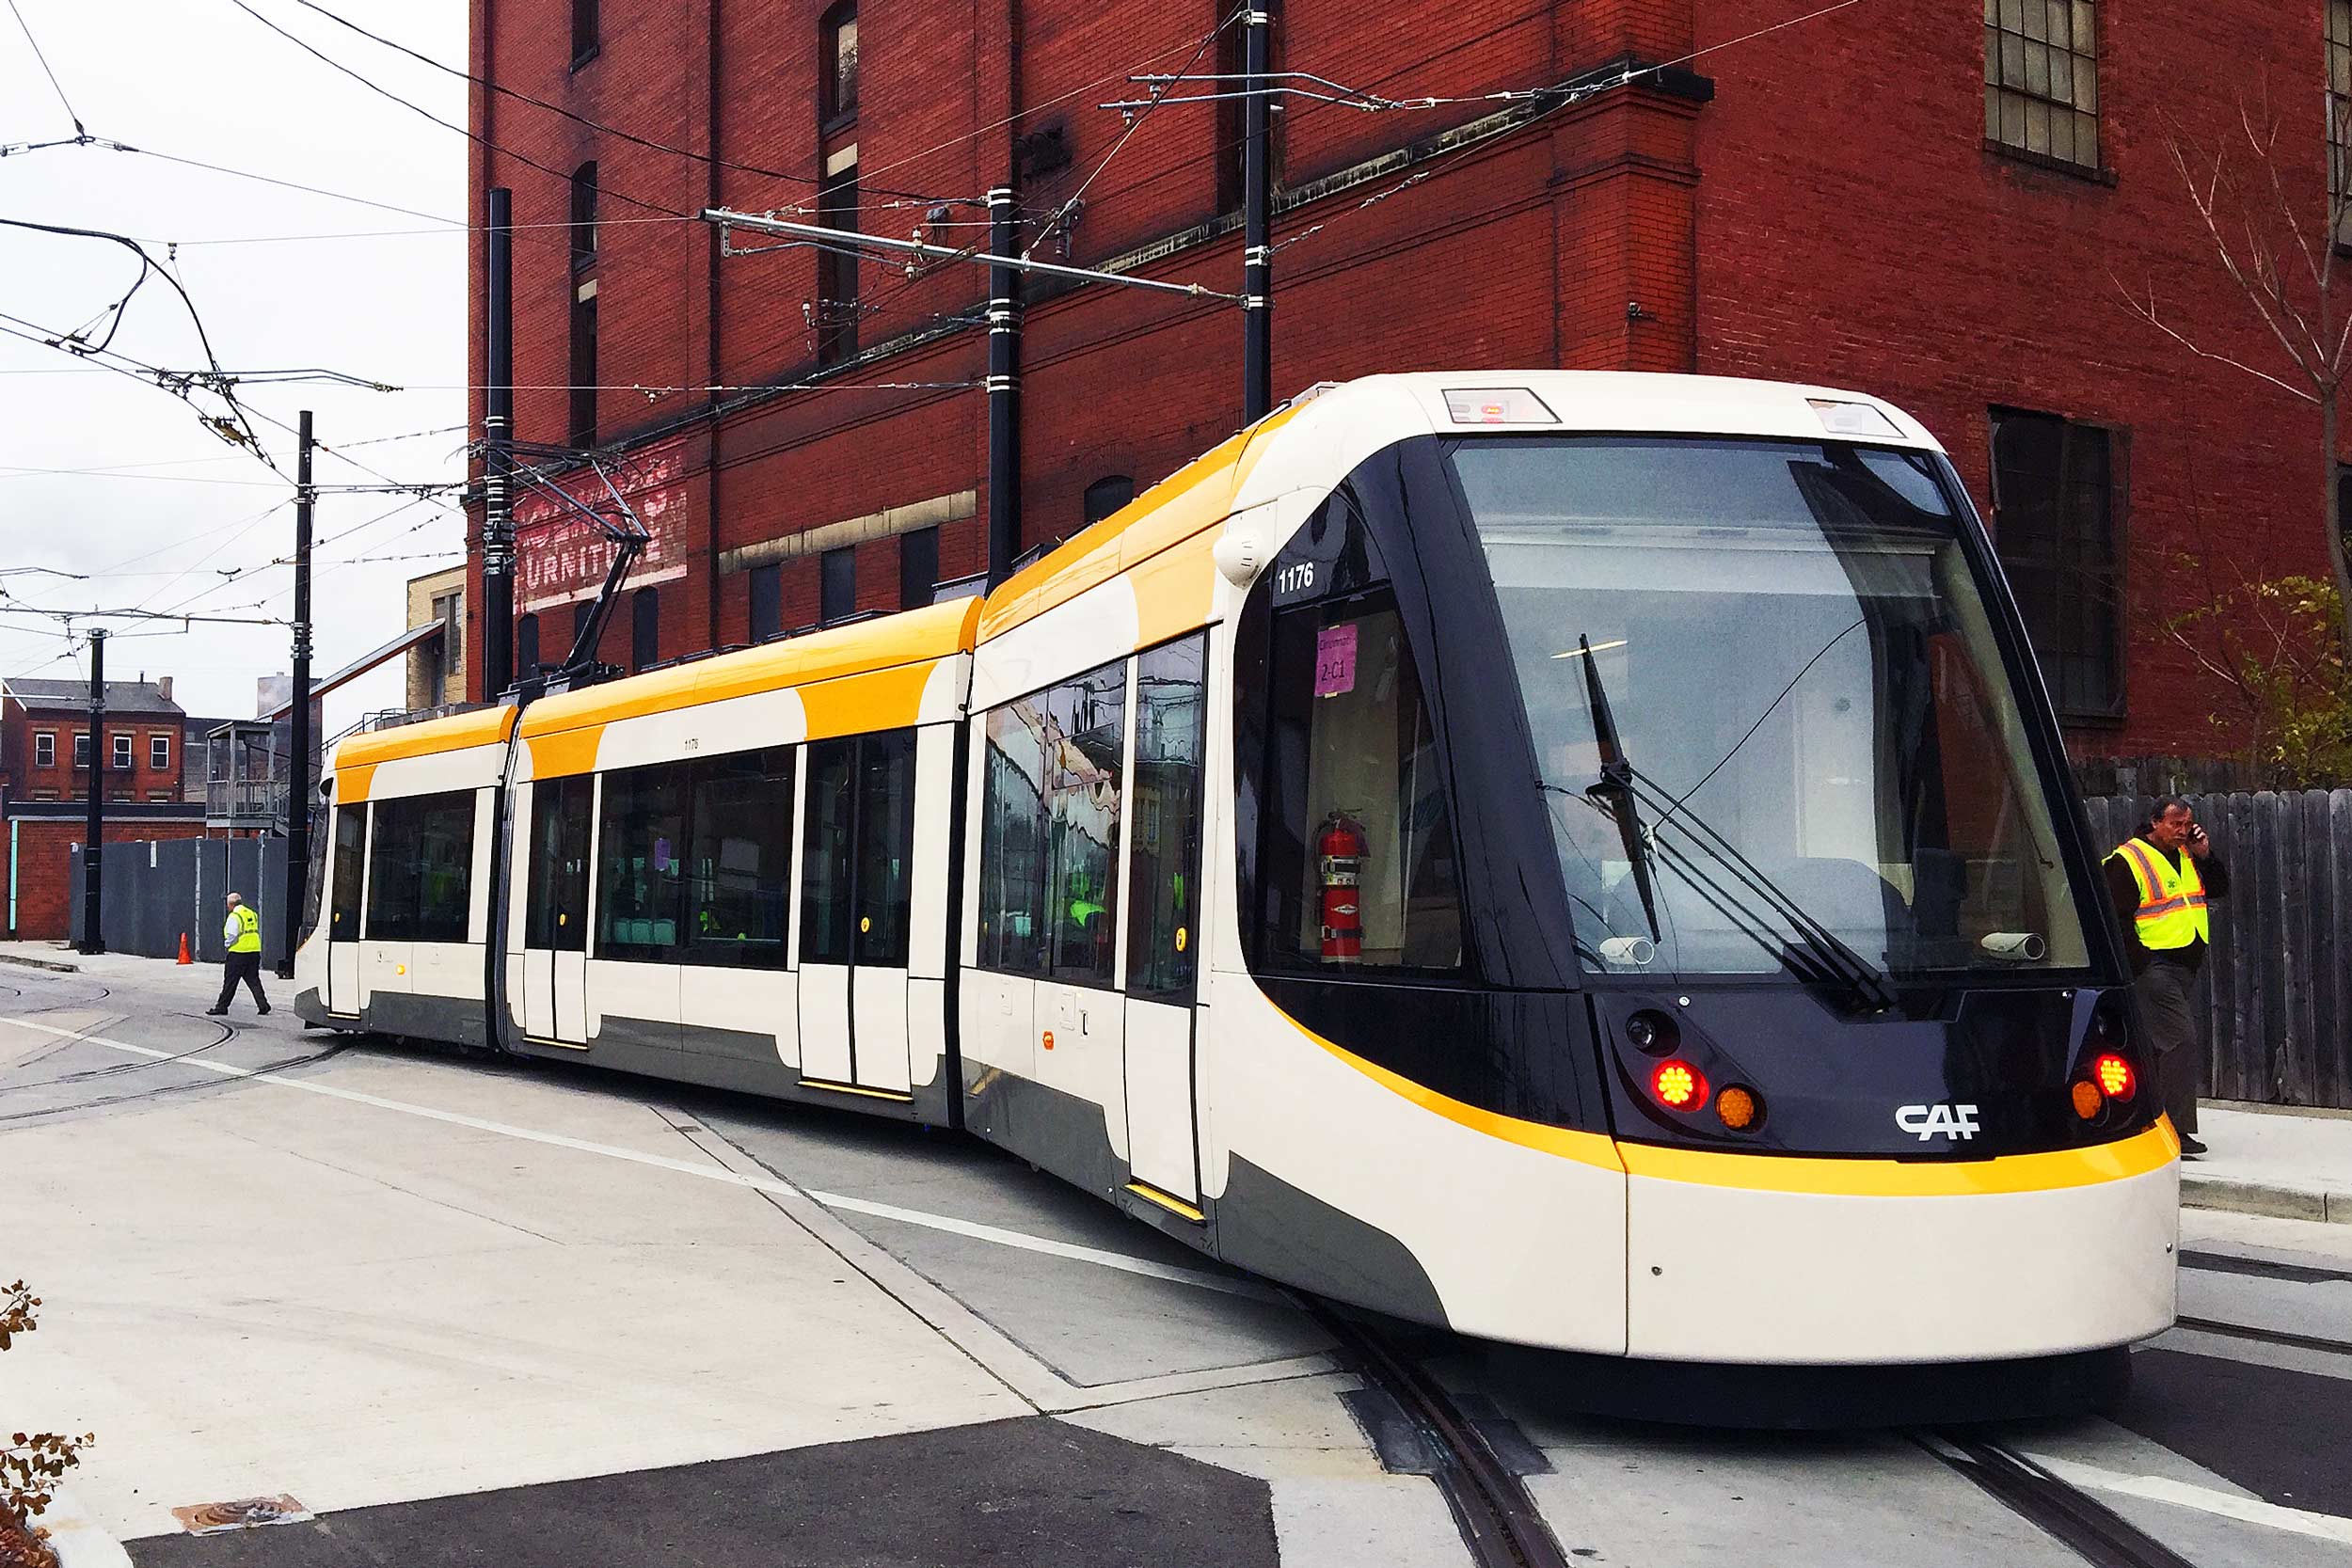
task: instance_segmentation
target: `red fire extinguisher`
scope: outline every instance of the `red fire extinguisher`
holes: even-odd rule
[[[1327,817],[1318,840],[1322,887],[1321,958],[1327,963],[1359,963],[1363,941],[1359,894],[1363,859],[1370,849],[1361,823],[1336,810]]]

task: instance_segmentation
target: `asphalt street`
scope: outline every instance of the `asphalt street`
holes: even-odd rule
[[[143,1564],[1008,1563],[1460,1564],[1471,1560],[1431,1479],[1389,1470],[1345,1396],[1363,1387],[1321,1326],[1291,1302],[971,1139],[551,1064],[505,1063],[302,1030],[288,1011],[205,1020],[211,972],[103,959],[78,974],[0,970],[0,1165],[9,1184],[0,1273],[26,1275],[48,1302],[43,1327],[8,1354],[6,1421],[100,1433],[72,1488],[77,1506]],[[2344,1563],[2352,1545],[2352,1227],[2186,1213],[2181,1328],[2137,1353],[2133,1391],[2111,1415],[1984,1433],[2202,1568]],[[1606,1563],[2068,1564],[2082,1559],[1908,1430],[1768,1434],[1588,1415],[1571,1376],[1527,1375],[1527,1362],[1438,1336],[1409,1341],[1438,1375],[1527,1454],[1526,1492],[1574,1560]],[[291,1497],[293,1522],[199,1536],[182,1513],[243,1497]]]

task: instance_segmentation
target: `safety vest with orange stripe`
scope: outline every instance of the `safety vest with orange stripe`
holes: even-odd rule
[[[2139,942],[2152,951],[2175,950],[2210,938],[2207,898],[2194,858],[2183,853],[2176,866],[2173,859],[2144,839],[2136,837],[2123,843],[2108,858],[2121,858],[2130,866],[2140,900],[2133,917]]]

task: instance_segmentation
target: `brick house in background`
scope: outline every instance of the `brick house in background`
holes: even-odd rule
[[[93,778],[88,719],[89,684],[86,681],[13,678],[0,684],[0,783],[9,799],[37,802],[86,800]],[[179,800],[186,753],[183,710],[171,699],[171,677],[142,681],[106,682],[103,740],[99,749],[96,776],[108,800],[121,803]]]
[[[466,701],[469,602],[467,567],[460,564],[408,578],[405,587],[405,627],[436,626],[438,634],[407,650],[405,657],[405,703],[410,711]]]
[[[2151,290],[2206,349],[2274,369],[2260,324],[2218,266],[2165,144],[2169,129],[2209,155],[2267,81],[2289,193],[2317,229],[2330,166],[2326,89],[2352,85],[2352,0],[2233,0],[2155,8],[2099,0],[1884,0],[1816,12],[1802,0],[1507,0],[1391,8],[1375,25],[1340,0],[1286,0],[1275,9],[1276,64],[1398,103],[1372,110],[1292,95],[1276,117],[1275,393],[1385,370],[1569,367],[1756,375],[1863,388],[1905,405],[1943,439],[1990,522],[2078,756],[2209,751],[2203,675],[2161,627],[2207,591],[2173,562],[2219,555],[2232,576],[2324,570],[2318,419],[2291,396],[2170,341],[2123,303]],[[792,210],[833,227],[976,245],[986,190],[1015,187],[1038,256],[1239,289],[1238,103],[1163,103],[1121,144],[1127,71],[1237,72],[1241,40],[1227,2],[1021,0],[951,12],[927,0],[809,0],[749,8],[585,0],[471,0],[474,73],[578,117],[476,87],[471,221],[495,184],[514,193],[516,434],[612,453],[653,537],[597,652],[626,668],[925,598],[984,563],[986,275],[961,264],[915,269],[740,236],[751,254],[725,256],[699,209]],[[1031,285],[1023,352],[1023,543],[1067,537],[1237,427],[1240,320],[1231,305],[1105,288]],[[566,646],[608,558],[593,533],[527,497],[518,513],[517,667]],[[483,382],[484,241],[471,249],[472,382]],[[1582,80],[1618,84],[1575,103],[1486,95]]]
[[[86,841],[86,804],[92,779],[87,681],[12,678],[0,685],[0,886],[8,890],[0,916],[0,935],[11,940],[56,940],[67,937],[71,848]],[[182,802],[187,753],[186,717],[172,698],[170,677],[108,683],[97,776],[106,800],[105,843],[202,836],[203,807]]]

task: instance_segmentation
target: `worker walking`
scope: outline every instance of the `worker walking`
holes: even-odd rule
[[[2104,865],[2109,895],[2126,933],[2126,948],[2164,1107],[2174,1124],[2186,1158],[2203,1154],[2206,1147],[2198,1139],[2198,1089],[2206,1046],[2191,993],[2209,943],[2209,901],[2228,893],[2229,875],[2187,801],[2176,796],[2160,797],[2144,831],[2113,850]]]
[[[258,912],[245,904],[239,893],[230,892],[226,898],[228,916],[222,931],[227,949],[222,989],[216,1004],[206,1011],[208,1016],[224,1016],[240,979],[250,989],[260,1015],[265,1016],[272,1010],[261,984],[262,936]]]

